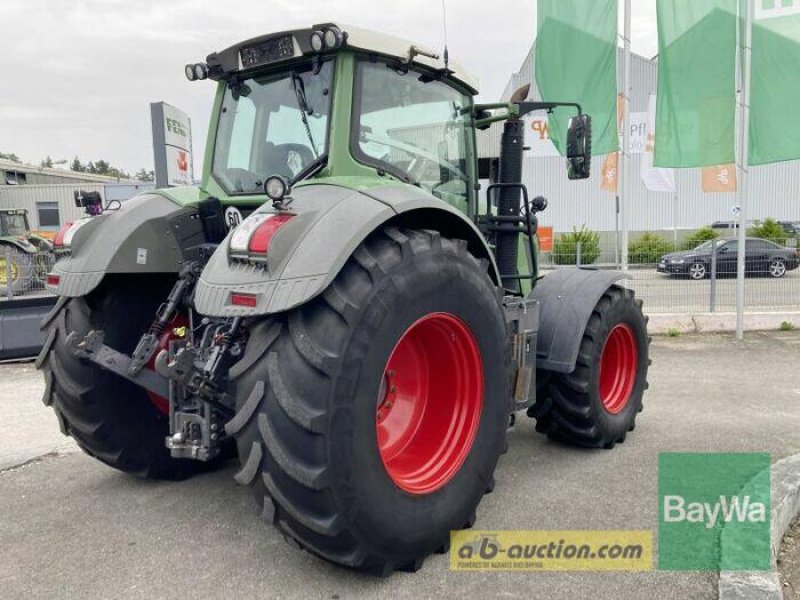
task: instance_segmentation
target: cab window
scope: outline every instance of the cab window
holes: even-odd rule
[[[386,63],[362,61],[358,64],[356,76],[356,94],[352,151],[357,160],[383,170],[409,183],[419,186],[441,199],[465,209],[468,203],[473,165],[473,140],[470,127],[472,97],[451,86],[412,69],[394,68]]]

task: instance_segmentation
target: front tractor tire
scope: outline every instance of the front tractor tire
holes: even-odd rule
[[[650,362],[646,317],[642,314],[642,302],[635,299],[633,291],[617,286],[612,286],[597,303],[586,327],[580,346],[575,370],[570,375],[539,370],[537,377],[541,383],[536,405],[528,411],[529,416],[537,418],[536,430],[554,440],[584,447],[609,449],[625,441],[627,433],[634,430],[637,416],[642,410],[643,395],[648,386],[647,375]]]
[[[42,402],[54,409],[63,433],[72,437],[84,452],[113,468],[144,478],[180,480],[208,467],[204,464],[189,460],[173,459],[165,445],[165,439],[169,432],[168,418],[164,411],[166,401],[151,398],[145,390],[86,360],[76,357],[66,343],[67,336],[74,331],[83,336],[92,330],[104,330],[106,345],[129,355],[142,334],[150,324],[160,303],[169,291],[172,281],[153,276],[145,281],[119,277],[104,281],[100,288],[86,297],[68,299],[60,298],[53,311],[44,321],[46,342],[36,364],[44,373],[46,386]]]
[[[480,498],[494,487],[493,474],[500,455],[507,449],[506,434],[511,399],[506,327],[500,297],[485,268],[468,252],[466,242],[443,238],[436,232],[387,228],[377,232],[358,248],[332,284],[322,295],[295,310],[253,323],[245,355],[231,370],[238,411],[225,430],[236,437],[242,468],[234,478],[252,489],[265,519],[301,547],[334,563],[378,574],[418,569],[428,554],[448,549],[450,532],[472,526]]]

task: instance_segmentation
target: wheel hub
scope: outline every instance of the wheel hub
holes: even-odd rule
[[[638,370],[638,351],[635,335],[632,328],[623,322],[613,328],[607,338],[601,354],[599,377],[599,391],[601,400],[606,411],[612,414],[617,414],[623,411],[627,405],[633,392]]]
[[[483,369],[477,342],[466,324],[457,317],[447,313],[433,313],[415,322],[403,334],[392,352],[384,370],[376,410],[376,428],[378,449],[387,474],[397,486],[407,492],[418,495],[431,493],[441,488],[458,472],[471,449],[480,421],[483,393]]]

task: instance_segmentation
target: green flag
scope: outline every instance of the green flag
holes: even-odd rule
[[[756,6],[752,46],[750,135],[750,164],[756,165],[789,160],[800,159],[800,130],[794,122],[800,97],[800,0],[755,0]]]
[[[617,23],[617,0],[538,0],[538,26],[535,59],[535,79],[543,101],[577,102],[592,118],[593,140],[593,152],[596,156],[618,150],[618,140],[616,110],[617,82],[616,73]],[[574,109],[558,108],[548,118],[551,138],[559,153],[564,154],[568,119],[576,114]]]
[[[737,0],[657,0],[657,13],[659,42],[658,71],[658,96],[656,126],[658,142],[655,149],[655,165],[661,167],[697,167],[729,164],[735,162],[735,128],[736,100]]]

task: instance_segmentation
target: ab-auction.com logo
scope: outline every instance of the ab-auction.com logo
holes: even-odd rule
[[[652,568],[652,533],[647,531],[476,531],[467,530],[451,532],[450,569],[464,571],[515,571],[631,571],[648,570]]]
[[[770,456],[762,453],[737,454],[733,453],[667,453],[659,456],[659,543],[658,559],[659,568],[669,570],[765,570],[771,567],[770,544]]]

